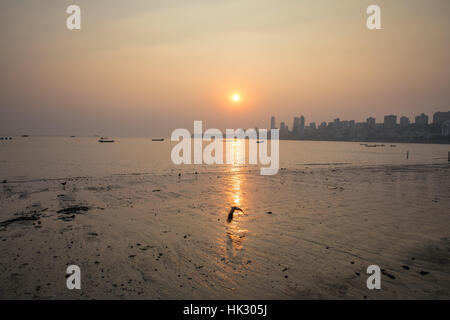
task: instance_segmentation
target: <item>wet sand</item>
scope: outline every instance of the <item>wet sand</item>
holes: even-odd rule
[[[450,299],[450,165],[435,165],[385,166],[335,168],[331,167],[311,166],[301,170],[282,170],[275,177],[259,176],[259,170],[236,168],[221,172],[204,172],[197,174],[180,170],[162,175],[142,174],[116,175],[97,178],[87,177],[0,182],[0,298],[37,299],[337,299]],[[67,290],[65,274],[66,267],[72,263],[81,267],[82,290]],[[381,290],[368,290],[366,268],[374,263],[383,269]],[[236,213],[231,224],[226,221],[230,206],[240,206],[245,214]]]

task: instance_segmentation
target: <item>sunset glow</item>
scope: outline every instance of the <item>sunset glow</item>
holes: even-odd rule
[[[241,98],[239,94],[235,93],[236,94],[233,94],[231,98],[233,102],[237,103],[241,101]]]

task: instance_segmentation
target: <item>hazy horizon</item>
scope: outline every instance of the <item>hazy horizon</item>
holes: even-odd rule
[[[431,119],[434,112],[450,110],[450,65],[447,60],[450,44],[450,2],[446,0],[424,1],[361,1],[357,0],[339,1],[323,0],[312,3],[299,1],[233,0],[214,2],[205,0],[133,1],[57,1],[23,2],[4,0],[1,4],[0,32],[4,43],[0,55],[2,66],[0,93],[0,135],[62,135],[91,136],[95,134],[115,136],[168,136],[174,128],[192,128],[194,120],[202,120],[207,128],[268,127],[272,115],[292,127],[293,117],[304,115],[307,123],[329,121],[334,119],[363,121],[371,115],[381,122],[384,115],[408,116],[411,120],[424,111]],[[70,31],[65,28],[66,9],[71,3],[81,6],[82,30]],[[382,12],[382,30],[369,31],[366,27],[366,9],[371,3],[380,5]],[[235,104],[230,101],[230,95],[238,93],[243,100]]]

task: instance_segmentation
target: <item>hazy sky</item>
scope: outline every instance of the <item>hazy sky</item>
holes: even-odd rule
[[[424,111],[431,116],[434,111],[450,111],[450,0],[313,0],[129,0],[49,1],[1,0],[0,5],[1,64],[0,83],[0,134],[80,135],[141,136],[168,135],[174,128],[185,127],[192,129],[193,120],[202,120],[208,128],[268,127],[271,114],[291,126],[293,116],[305,115],[307,122],[330,121],[336,117],[361,121],[372,115],[380,122],[385,114],[414,116]],[[366,27],[366,8],[371,4],[379,4],[382,10],[382,30],[369,31]],[[79,32],[66,30],[66,6],[76,4],[81,7],[82,28]],[[243,101],[234,105],[229,98],[234,91],[241,95]]]

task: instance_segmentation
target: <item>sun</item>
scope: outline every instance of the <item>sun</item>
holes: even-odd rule
[[[236,103],[240,102],[241,100],[241,98],[239,94],[235,93],[234,93],[231,98],[232,101]]]

